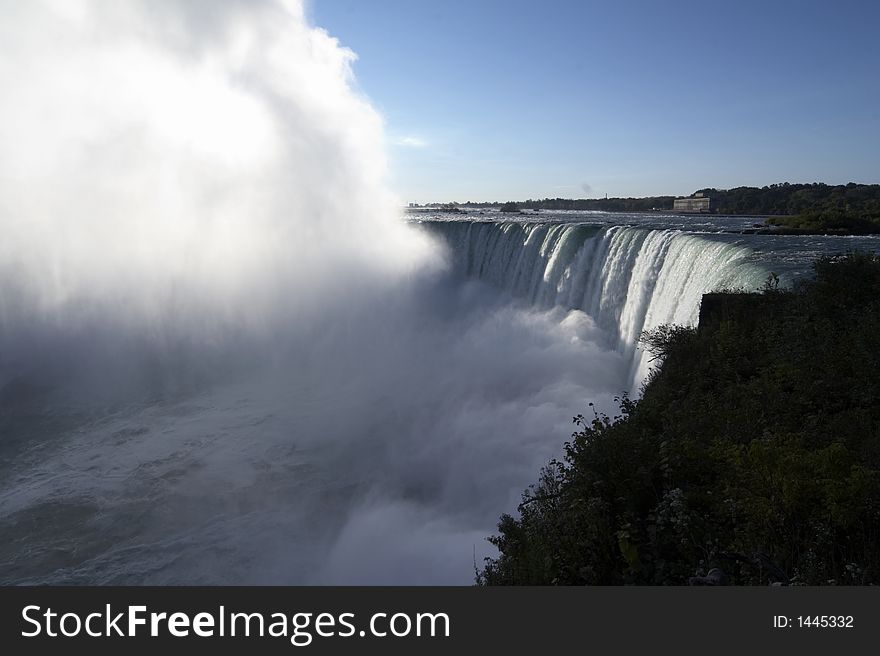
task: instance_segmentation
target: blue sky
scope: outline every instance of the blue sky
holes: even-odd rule
[[[415,202],[683,194],[705,187],[759,186],[776,182],[880,182],[880,2],[873,0],[656,1],[522,0],[310,0],[311,18],[359,55],[355,70],[361,88],[386,118],[393,186],[405,201]]]

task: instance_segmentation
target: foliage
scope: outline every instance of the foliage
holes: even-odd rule
[[[768,220],[768,224],[779,227],[788,232],[813,234],[817,233],[828,234],[880,234],[880,211],[874,211],[869,208],[833,207],[820,206],[794,216],[772,217]]]
[[[684,584],[718,566],[734,584],[800,583],[805,584],[880,584],[880,257],[853,253],[845,258],[822,259],[815,264],[816,278],[790,291],[778,289],[771,279],[762,294],[730,294],[731,305],[696,330],[665,326],[644,336],[644,344],[664,361],[644,385],[641,400],[620,399],[620,416],[575,417],[576,428],[562,458],[544,468],[537,483],[524,494],[518,517],[504,515],[491,542],[500,550],[497,558],[487,559],[477,581],[484,584]]]
[[[727,190],[720,190],[710,188],[699,190],[712,198],[715,206],[720,213],[730,214],[783,215],[795,216],[836,210],[857,213],[863,212],[868,215],[880,215],[880,184],[869,185],[850,183],[843,185],[828,185],[820,183],[802,184],[791,184],[786,182],[760,188],[752,187],[739,187]]]
[[[880,184],[866,185],[851,182],[845,185],[829,185],[821,183],[794,184],[785,182],[761,187],[738,187],[730,189],[705,188],[696,191],[712,198],[713,211],[723,214],[767,216],[777,217],[771,223],[794,230],[854,232],[877,232],[876,224],[880,223]],[[571,199],[557,198],[531,199],[519,202],[480,202],[452,203],[448,206],[468,208],[499,208],[503,211],[534,210],[588,210],[621,212],[672,211],[675,197],[669,195],[638,198]]]

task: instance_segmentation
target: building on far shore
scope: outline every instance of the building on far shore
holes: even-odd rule
[[[698,192],[691,197],[674,199],[673,210],[679,212],[702,213],[707,213],[713,211],[711,200],[712,199],[701,192]]]

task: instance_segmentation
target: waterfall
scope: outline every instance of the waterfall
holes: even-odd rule
[[[679,230],[657,230],[620,226],[605,227],[574,223],[538,223],[478,221],[427,221],[421,225],[444,239],[451,249],[454,266],[463,275],[489,282],[539,310],[558,306],[587,313],[608,335],[608,347],[628,355],[633,392],[637,390],[649,371],[649,357],[639,346],[640,333],[663,324],[696,325],[702,293],[723,289],[756,289],[766,278],[767,272],[752,261],[749,247],[705,234],[686,233]]]

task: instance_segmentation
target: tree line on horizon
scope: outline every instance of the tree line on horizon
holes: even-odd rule
[[[701,193],[712,198],[712,211],[721,214],[769,216],[769,224],[792,230],[841,232],[862,234],[880,232],[880,184],[860,184],[852,182],[844,185],[830,185],[822,183],[794,183],[785,182],[757,188],[744,186],[728,189],[705,188],[695,191],[691,197]],[[494,208],[509,212],[525,210],[565,210],[626,212],[673,211],[674,196],[652,196],[639,198],[570,199],[560,198],[529,199],[522,201],[445,203],[443,207],[451,209],[482,208]]]

